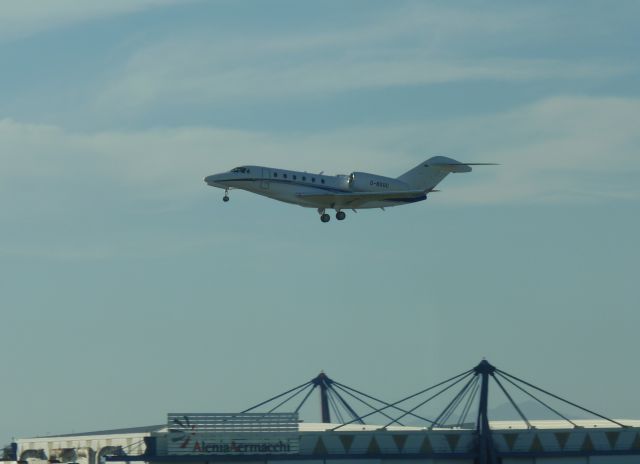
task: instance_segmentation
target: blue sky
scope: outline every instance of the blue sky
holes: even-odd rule
[[[70,0],[49,4],[11,0],[0,5],[0,287],[3,309],[0,357],[5,373],[0,388],[0,438],[164,422],[168,411],[235,411],[312,377],[322,369],[344,383],[391,400],[469,368],[485,357],[505,370],[615,417],[640,417],[637,401],[638,280],[640,105],[637,2],[456,2],[138,1],[83,2]],[[221,192],[204,186],[202,177],[246,163],[330,173],[368,171],[397,176],[435,153],[471,162],[499,162],[501,166],[448,177],[429,201],[408,207],[350,214],[346,222],[322,225],[314,212],[236,191],[225,205]]]

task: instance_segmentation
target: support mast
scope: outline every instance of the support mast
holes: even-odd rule
[[[331,419],[329,406],[328,391],[329,387],[328,382],[328,378],[324,372],[321,372],[316,378],[311,381],[316,385],[320,387],[321,413],[321,417],[322,423],[331,423]]]

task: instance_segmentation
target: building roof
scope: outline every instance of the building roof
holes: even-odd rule
[[[24,438],[19,441],[45,440],[50,439],[101,436],[112,436],[134,434],[141,435],[168,432],[168,426],[164,424],[85,432]],[[563,420],[533,420],[529,422],[536,430],[572,429],[573,425]],[[314,433],[328,432],[342,424],[338,423],[315,423],[299,422],[299,432],[306,433]],[[522,430],[527,429],[527,425],[522,421],[491,421],[490,426],[493,431],[510,430]],[[572,420],[578,426],[582,428],[599,428],[604,429],[619,428],[614,424],[605,420],[583,420]],[[337,428],[337,432],[352,432],[366,431],[370,432],[382,429],[383,425],[359,424],[350,424]],[[393,425],[384,430],[400,432],[427,431],[429,427],[417,426],[397,426]],[[640,420],[616,419],[620,423],[631,427],[640,428]],[[465,424],[460,428],[434,428],[431,430],[475,430],[475,424]]]
[[[38,439],[49,438],[57,438],[80,437],[92,436],[111,435],[141,434],[166,431],[168,425],[164,424],[159,425],[153,425],[105,430],[88,432],[84,432],[43,436],[33,437]]]

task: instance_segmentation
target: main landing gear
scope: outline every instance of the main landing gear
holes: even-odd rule
[[[230,189],[225,189],[225,194],[223,198],[224,203],[229,201],[228,190]]]
[[[320,220],[324,223],[326,223],[330,221],[330,215],[326,213],[324,208],[320,208],[319,207],[318,212],[320,215]],[[346,214],[342,211],[338,210],[336,213],[336,219],[340,221],[344,220],[346,218]]]

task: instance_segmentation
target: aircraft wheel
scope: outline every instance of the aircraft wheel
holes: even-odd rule
[[[229,200],[229,196],[225,195],[223,198],[223,200],[224,202],[228,202]]]
[[[322,214],[320,218],[323,223],[326,223],[330,221],[330,215],[325,213],[323,214]]]
[[[345,219],[346,215],[346,213],[342,211],[340,211],[336,213],[336,219],[341,221]]]

